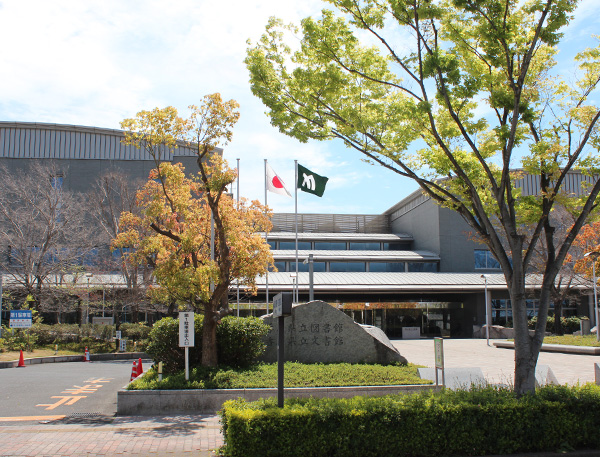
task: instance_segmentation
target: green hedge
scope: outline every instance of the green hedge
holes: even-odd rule
[[[147,339],[151,330],[151,328],[144,322],[138,323],[121,323],[119,329],[122,333],[122,337],[138,342]]]
[[[563,333],[573,334],[576,331],[580,330],[580,324],[581,318],[574,316],[569,317],[560,317]],[[548,316],[546,326],[546,331],[550,333],[554,333],[555,316]],[[528,321],[528,326],[530,329],[534,329],[537,322],[537,316],[535,316]]]
[[[220,365],[235,366],[248,366],[266,349],[262,339],[269,331],[269,327],[257,318],[241,318],[230,316],[223,318],[217,328],[217,341],[218,357]],[[149,343],[145,351],[156,362],[163,362],[164,373],[174,373],[184,368],[184,348],[179,348],[179,324],[176,318],[165,318],[155,323],[149,335]],[[189,349],[189,360],[190,366],[200,365],[202,353],[202,330],[203,316],[196,313],[194,322],[195,342],[195,347]]]
[[[513,392],[506,389],[485,388],[472,391],[445,391],[441,393],[380,397],[357,397],[350,399],[288,399],[282,409],[277,408],[275,399],[248,403],[241,400],[226,402],[221,413],[225,445],[222,450],[223,455],[233,457],[267,457],[271,456],[302,457],[381,457],[474,456],[523,452],[556,451],[574,449],[600,449],[600,387],[589,385],[582,387],[544,387],[535,394],[517,398]]]

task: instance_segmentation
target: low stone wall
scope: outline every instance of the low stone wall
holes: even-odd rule
[[[225,401],[242,398],[248,401],[255,401],[261,398],[277,398],[277,389],[272,387],[267,389],[173,390],[154,390],[132,391],[122,390],[118,392],[117,403],[117,415],[124,416],[143,416],[181,414],[196,414],[200,413],[213,414],[220,410]],[[379,396],[395,394],[406,394],[429,390],[437,390],[441,388],[434,385],[410,385],[406,386],[360,386],[338,387],[304,388],[286,388],[284,394],[286,398],[298,397],[302,398],[311,397],[321,398],[325,397],[340,398],[351,398],[355,396]]]

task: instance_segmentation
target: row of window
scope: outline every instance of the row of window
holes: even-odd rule
[[[398,251],[410,249],[410,241],[403,242],[401,241],[395,242],[353,242],[331,241],[298,241],[298,250],[340,250],[363,251]],[[269,240],[268,243],[272,250],[296,250],[296,241],[273,241]]]
[[[391,272],[438,272],[438,262],[313,262],[314,272],[380,272],[384,273]],[[279,272],[296,272],[296,265],[295,261],[276,261],[275,266]],[[309,265],[299,260],[298,267],[298,272],[309,272]]]
[[[512,311],[511,299],[491,299],[491,315],[492,325],[500,325],[504,326],[508,324],[511,325],[513,316]],[[526,304],[528,319],[530,319],[538,315],[539,300],[535,299],[526,299]],[[563,303],[562,314],[564,316],[576,315],[576,311],[575,304],[568,301]],[[550,302],[549,307],[552,311],[554,307],[554,303]]]
[[[121,253],[118,249],[110,253],[107,248],[101,250],[97,247],[91,249],[86,252],[73,257],[73,253],[55,251],[44,254],[44,260],[47,264],[58,263],[68,258],[71,264],[88,267],[96,267],[105,262],[121,262]],[[7,254],[8,260],[8,264],[18,267],[21,265],[23,256],[18,249],[9,246]],[[40,247],[34,246],[29,248],[31,253],[35,255],[40,251]],[[130,250],[126,248],[122,251],[127,254]]]

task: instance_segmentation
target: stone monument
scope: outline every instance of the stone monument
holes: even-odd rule
[[[334,363],[338,362],[357,363],[407,363],[406,359],[397,351],[383,331],[376,327],[357,324],[354,320],[338,309],[322,301],[314,301],[309,303],[294,305],[291,316],[285,318],[285,360],[307,363]],[[271,363],[277,361],[277,353],[278,327],[271,314],[262,317],[271,329],[264,339],[266,350],[260,360]]]

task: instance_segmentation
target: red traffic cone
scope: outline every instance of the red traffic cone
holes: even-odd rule
[[[142,374],[143,374],[142,359],[140,358],[138,359],[137,368],[137,374],[138,376]]]
[[[83,361],[86,362],[90,362],[90,354],[88,348],[89,347],[85,347],[85,349]]]
[[[137,364],[137,363],[134,359],[133,363],[131,375],[130,380],[130,382],[134,380],[138,375]]]
[[[20,350],[20,356],[19,361],[17,367],[24,367],[26,366],[24,360],[24,355],[22,350]]]

